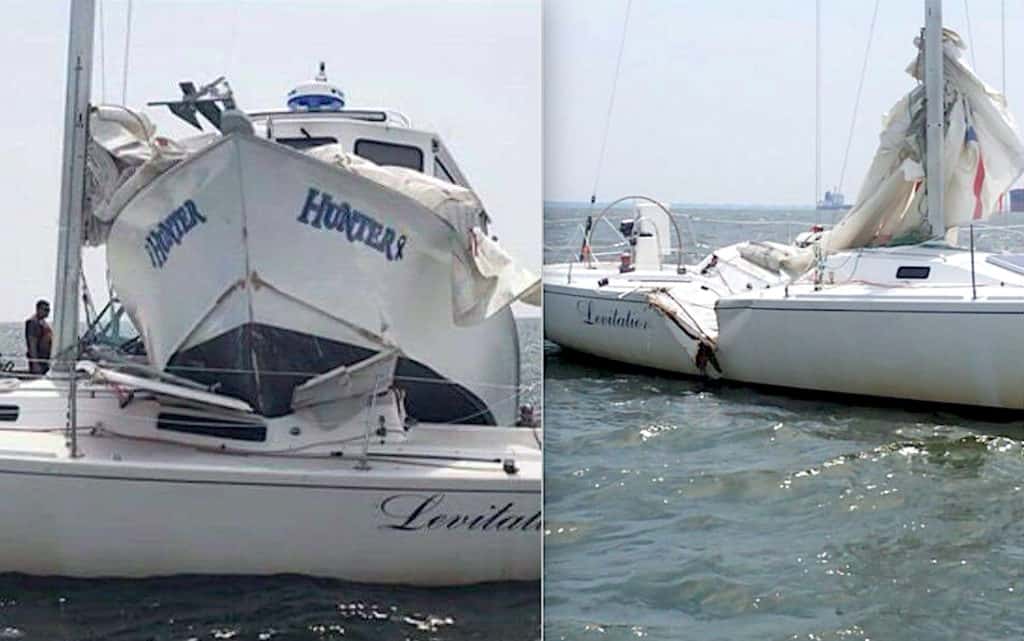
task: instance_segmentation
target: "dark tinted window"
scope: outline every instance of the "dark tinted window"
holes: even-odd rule
[[[224,419],[162,412],[158,416],[157,429],[174,431],[197,435],[246,441],[262,442],[266,440],[266,426]]]
[[[19,407],[16,405],[0,405],[0,421],[17,421],[19,414]]]
[[[418,147],[388,143],[364,139],[360,139],[355,142],[354,150],[356,154],[383,166],[399,166],[423,172],[423,153]]]
[[[897,279],[925,279],[929,277],[930,271],[930,267],[918,266],[902,266],[898,268],[896,275]]]
[[[295,137],[291,138],[276,138],[277,142],[288,146],[298,150],[304,150],[323,145],[337,143],[337,139],[332,137]]]
[[[434,176],[443,180],[445,180],[453,184],[457,184],[457,182],[440,160],[435,158],[434,167]]]

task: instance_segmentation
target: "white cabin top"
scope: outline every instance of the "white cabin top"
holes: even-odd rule
[[[414,128],[408,117],[396,111],[372,109],[345,109],[345,93],[328,81],[324,63],[320,62],[318,73],[313,80],[301,84],[287,93],[287,109],[250,112],[246,114],[252,125],[254,134],[301,151],[326,144],[338,144],[346,151],[383,166],[401,166],[470,189],[471,185],[457,165],[454,158],[436,133]],[[224,77],[197,88],[191,81],[179,83],[183,93],[182,100],[148,102],[150,106],[167,106],[177,116],[201,130],[199,114],[216,127],[221,128],[220,117],[224,111],[236,108],[231,90]]]
[[[373,109],[345,109],[345,93],[327,81],[324,63],[320,62],[319,72],[314,80],[298,85],[287,94],[287,110],[268,110],[248,113],[256,134],[300,150],[327,144],[340,144],[344,150],[383,166],[402,166],[471,189],[470,184],[437,134],[432,132],[413,128],[410,119],[399,112]]]

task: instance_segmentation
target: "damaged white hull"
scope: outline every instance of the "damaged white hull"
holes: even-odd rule
[[[782,274],[773,274],[740,257],[734,245],[719,252],[715,266],[707,270],[710,258],[680,274],[622,274],[576,268],[569,283],[567,266],[549,266],[545,272],[545,331],[547,339],[576,351],[639,366],[748,383],[816,391],[1024,411],[1024,346],[1018,334],[1024,323],[1024,272],[1012,265],[1013,257],[978,253],[975,258],[975,284],[972,288],[969,252],[946,247],[872,249],[831,255],[818,286],[812,275],[790,284]],[[702,341],[713,346],[714,362],[700,363],[697,355]],[[916,273],[917,278],[896,278]]]
[[[450,223],[408,196],[281,145],[252,136],[235,134],[224,137],[152,180],[120,210],[110,229],[107,252],[112,282],[136,326],[142,329],[152,365],[209,384],[218,383],[226,394],[245,400],[266,416],[285,414],[293,387],[310,377],[359,360],[392,344],[403,347],[396,380],[407,392],[409,413],[422,421],[480,424],[511,424],[518,412],[519,357],[516,326],[507,306],[478,324],[458,325],[452,313],[452,273],[457,234]]]
[[[300,447],[288,454],[288,428],[314,429],[295,415],[267,423],[268,443],[248,445],[248,453],[232,452],[238,441],[172,433],[158,428],[158,414],[169,409],[151,400],[135,400],[123,409],[110,387],[86,384],[78,390],[79,457],[71,458],[64,430],[53,425],[67,407],[66,385],[41,379],[0,394],[0,407],[6,408],[0,434],[0,519],[0,568],[36,575],[144,577],[187,573],[242,574],[297,573],[362,582],[437,585],[539,579],[541,568],[541,455],[537,430],[418,424],[400,444],[371,442],[367,458],[361,456],[362,439]]]
[[[596,287],[597,278],[590,278],[588,274],[574,284],[550,282],[546,279],[552,274],[546,268],[544,291],[544,332],[547,339],[565,348],[582,353],[631,365],[696,375],[693,359],[679,347],[670,327],[648,301],[646,291],[626,288]]]

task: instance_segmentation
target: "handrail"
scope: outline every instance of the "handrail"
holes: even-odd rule
[[[660,202],[650,197],[639,195],[628,195],[620,198],[610,203],[598,214],[597,218],[591,226],[589,231],[585,235],[584,240],[585,246],[589,247],[591,242],[591,237],[596,226],[596,223],[606,219],[606,214],[617,205],[628,200],[639,200],[647,202],[658,207],[666,214],[676,233],[678,243],[677,260],[677,273],[682,271],[683,267],[683,238],[677,222],[674,217],[671,211]]]

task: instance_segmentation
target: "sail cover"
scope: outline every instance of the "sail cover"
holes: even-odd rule
[[[884,118],[878,149],[858,194],[855,206],[835,228],[822,234],[817,244],[787,259],[785,267],[791,272],[801,273],[811,266],[816,251],[827,253],[853,248],[917,243],[944,236],[947,230],[986,219],[998,210],[999,199],[1024,171],[1024,147],[1004,96],[981,80],[969,66],[964,56],[966,48],[959,35],[948,29],[943,32],[945,93],[944,106],[945,132],[943,148],[945,229],[933,230],[928,220],[925,180],[925,106],[923,40],[914,39],[919,53],[906,71],[920,83],[900,99]]]

